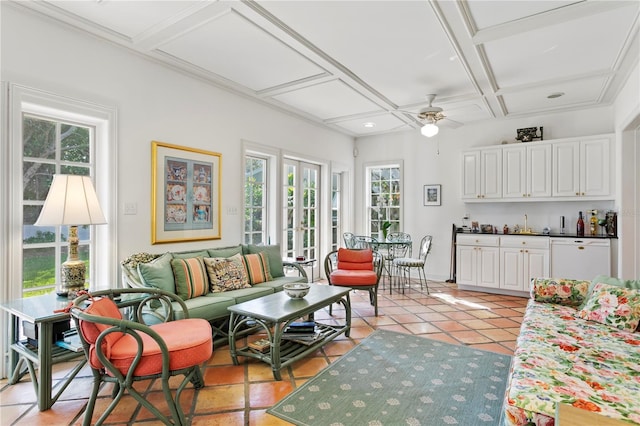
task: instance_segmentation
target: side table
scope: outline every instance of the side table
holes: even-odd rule
[[[0,304],[0,308],[10,314],[9,331],[10,346],[9,357],[9,366],[12,372],[8,380],[8,384],[15,384],[28,372],[31,378],[37,398],[38,407],[40,411],[48,410],[53,405],[86,363],[86,358],[83,352],[74,352],[53,344],[54,324],[63,321],[71,321],[71,315],[65,312],[53,312],[68,306],[70,300],[51,293],[46,295],[17,299]],[[55,394],[53,394],[52,365],[59,363],[81,358]],[[37,348],[20,341],[20,320],[32,323],[37,331]],[[122,299],[118,304],[119,307],[137,306],[144,298],[138,295],[126,297],[123,294]]]
[[[39,411],[43,411],[49,409],[86,363],[86,359],[83,352],[75,352],[56,346],[53,342],[53,327],[55,322],[70,321],[70,314],[63,312],[54,312],[55,310],[65,308],[70,301],[66,298],[59,297],[54,293],[46,295],[17,299],[1,304],[0,308],[10,314],[10,338],[9,366],[12,371],[8,384],[16,384],[28,371],[36,393]],[[57,363],[73,360],[78,357],[82,357],[69,376],[55,395],[52,395],[52,366]],[[20,319],[34,324],[37,331],[37,349],[20,341]]]
[[[318,261],[315,259],[310,259],[298,260],[294,257],[286,257],[282,260],[287,262],[296,264],[302,267],[306,266],[310,266],[311,270],[311,275],[308,282],[312,283],[315,281],[314,276],[314,271],[315,263]]]

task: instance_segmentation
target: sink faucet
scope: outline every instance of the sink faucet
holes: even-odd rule
[[[527,226],[528,217],[526,213],[524,216],[524,232],[528,232],[530,231]]]

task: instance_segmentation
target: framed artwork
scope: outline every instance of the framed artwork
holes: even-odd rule
[[[441,184],[436,184],[434,185],[424,185],[424,192],[423,196],[424,202],[424,206],[441,206]]]
[[[152,244],[221,239],[220,217],[221,213],[220,195],[221,175],[221,154],[214,152],[159,142],[152,140]]]

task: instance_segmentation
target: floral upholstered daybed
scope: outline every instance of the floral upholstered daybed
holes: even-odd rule
[[[560,279],[534,279],[532,283],[532,297],[527,305],[516,347],[505,397],[503,425],[514,426],[532,425],[553,426],[557,404],[567,404],[632,424],[640,424],[640,333],[637,328],[640,317],[640,281],[625,281],[599,275],[592,282]]]

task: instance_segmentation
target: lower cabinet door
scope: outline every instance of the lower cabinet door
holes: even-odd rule
[[[495,288],[499,288],[500,281],[499,279],[500,275],[499,266],[499,249],[496,247],[480,247],[478,251],[478,258],[477,285],[482,287]]]
[[[510,249],[500,249],[500,267],[501,271],[500,278],[500,288],[518,291],[523,291],[523,250],[512,248]]]

